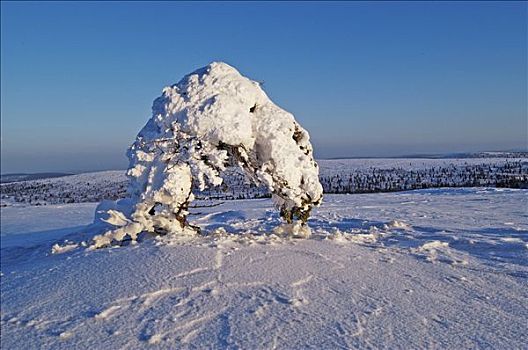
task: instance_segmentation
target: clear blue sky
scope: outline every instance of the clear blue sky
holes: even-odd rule
[[[416,2],[266,2],[203,3],[137,2],[32,2],[13,3],[1,1],[1,152],[2,172],[81,171],[127,167],[124,151],[149,117],[152,100],[160,94],[163,87],[178,81],[183,75],[215,60],[226,61],[252,79],[264,81],[266,91],[277,104],[290,111],[311,134],[317,157],[398,155],[402,154],[527,148],[527,3],[521,2],[420,3]]]

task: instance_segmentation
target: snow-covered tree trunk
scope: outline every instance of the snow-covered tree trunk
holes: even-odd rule
[[[113,226],[108,232],[95,238],[94,243],[96,247],[108,245],[114,240],[121,241],[128,235],[134,241],[140,232],[171,233],[183,233],[196,232],[197,228],[187,223],[188,205],[193,199],[192,188],[196,187],[203,191],[208,187],[222,184],[226,166],[239,166],[253,183],[266,186],[286,223],[282,230],[305,236],[309,232],[305,224],[313,207],[320,204],[322,197],[322,187],[319,182],[317,165],[314,160],[308,134],[294,119],[293,115],[276,106],[267,96],[258,83],[242,76],[236,69],[224,63],[215,62],[184,77],[179,83],[164,89],[162,95],[154,101],[152,117],[138,135],[128,152],[130,164],[127,174],[130,180],[129,198],[113,203],[102,203],[97,210],[97,218]]]

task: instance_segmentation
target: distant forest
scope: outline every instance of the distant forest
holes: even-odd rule
[[[495,162],[491,161],[481,164],[458,163],[454,164],[447,163],[420,169],[405,169],[401,167],[385,168],[372,167],[357,169],[350,167],[333,174],[326,174],[322,171],[320,178],[325,193],[342,194],[388,192],[443,187],[491,187],[528,188],[528,162],[524,159],[513,159],[503,162]],[[15,182],[2,184],[1,189],[2,206],[18,203],[30,205],[41,205],[86,202],[98,202],[104,199],[114,200],[125,197],[128,184],[123,176],[107,178],[103,175],[89,181],[72,181],[73,177],[64,177],[52,179]],[[223,185],[203,191],[194,190],[198,199],[242,199],[270,197],[265,188],[249,184],[243,173],[233,168],[226,172]]]

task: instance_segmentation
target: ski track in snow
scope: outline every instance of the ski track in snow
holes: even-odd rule
[[[448,190],[444,189],[387,194],[327,196],[326,201],[310,221],[313,233],[311,239],[293,239],[264,234],[280,222],[267,200],[233,201],[214,208],[201,208],[194,220],[210,236],[202,237],[163,237],[157,240],[147,239],[137,245],[91,251],[80,248],[60,254],[51,254],[51,245],[61,241],[57,238],[44,241],[28,255],[15,248],[22,240],[9,241],[2,247],[1,312],[2,348],[168,348],[415,348],[523,348],[527,342],[528,292],[528,228],[526,208],[528,191],[483,189]],[[37,222],[25,232],[38,232]],[[15,252],[26,258],[9,259]],[[9,207],[1,215],[10,216]]]

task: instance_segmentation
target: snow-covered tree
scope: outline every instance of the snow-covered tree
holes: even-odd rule
[[[193,186],[202,191],[208,187],[222,185],[224,172],[227,166],[239,166],[253,183],[267,187],[286,224],[282,227],[293,234],[302,235],[309,233],[305,224],[313,207],[321,203],[322,197],[322,187],[318,178],[318,166],[314,160],[308,134],[295,120],[293,116],[273,103],[261,88],[259,83],[242,76],[236,69],[222,62],[215,62],[186,76],[179,83],[165,88],[162,95],[154,101],[151,118],[140,132],[128,152],[130,164],[127,174],[131,183],[126,199],[116,202],[104,202],[97,209],[97,217],[115,227],[94,239],[95,246],[109,245],[113,240],[121,241],[128,235],[134,241],[140,232],[173,233],[195,233],[198,229],[187,222],[188,207],[193,198]]]

